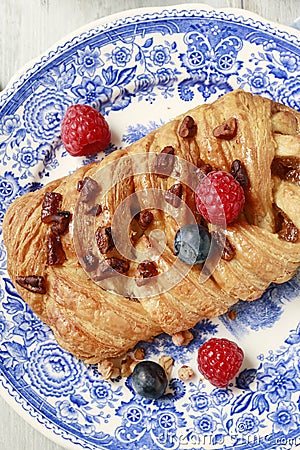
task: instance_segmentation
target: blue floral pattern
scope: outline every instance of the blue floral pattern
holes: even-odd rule
[[[103,61],[100,57],[100,52],[99,48],[92,49],[88,46],[82,50],[78,49],[77,53],[78,73],[83,76],[86,74],[90,77],[93,77],[95,73],[98,68],[104,65]]]
[[[28,369],[29,375],[33,386],[39,387],[40,391],[46,395],[49,394],[56,397],[61,397],[61,395],[74,392],[77,385],[80,381],[81,372],[79,368],[79,364],[71,356],[64,352],[53,343],[49,343],[40,345],[32,352]]]
[[[23,119],[26,125],[26,128],[34,139],[42,141],[49,140],[60,133],[60,127],[62,119],[67,108],[72,102],[71,98],[61,96],[58,92],[52,92],[48,90],[47,91],[43,90],[42,92],[38,92],[32,96],[28,102],[24,106],[24,115]]]
[[[240,302],[233,307],[235,318],[227,314],[215,320],[202,320],[192,331],[194,339],[188,347],[176,347],[169,336],[161,334],[152,343],[141,342],[147,358],[157,360],[161,354],[170,354],[176,361],[166,393],[162,398],[152,401],[138,397],[132,387],[131,379],[102,380],[95,366],[87,366],[57,346],[50,329],[40,321],[18,295],[7,274],[6,257],[1,230],[0,235],[0,387],[13,398],[21,413],[35,418],[69,446],[115,450],[184,449],[289,449],[300,445],[300,325],[297,321],[297,306],[300,290],[300,273],[283,285],[272,285],[259,300],[250,303]],[[210,101],[231,90],[240,88],[269,97],[300,110],[300,33],[283,31],[253,17],[209,9],[187,10],[183,7],[172,7],[150,14],[144,13],[128,18],[122,15],[115,22],[88,29],[46,54],[0,95],[0,217],[1,223],[8,205],[20,195],[38,189],[49,181],[71,172],[80,165],[99,160],[109,153],[142,137],[179,113],[199,103]],[[73,103],[88,103],[99,109],[117,129],[114,141],[102,154],[89,158],[71,158],[63,148],[60,138],[60,124],[66,108]],[[241,342],[247,356],[239,374],[226,389],[216,389],[198,375],[196,359],[197,349],[207,338],[223,335]],[[187,383],[177,378],[177,369],[184,364],[192,365],[196,375]]]

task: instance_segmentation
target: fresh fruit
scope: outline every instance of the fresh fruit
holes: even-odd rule
[[[108,123],[106,121],[99,111],[88,105],[75,104],[69,107],[66,112],[62,122],[61,131],[61,139],[67,151],[73,156],[89,156],[97,153],[105,149],[109,143],[111,138],[111,134]]]
[[[242,364],[244,357],[243,350],[235,343],[225,338],[211,338],[200,347],[198,351],[198,368],[202,375],[216,387],[225,388],[236,374],[237,374]]]
[[[196,206],[198,210],[207,221],[215,225],[225,226],[235,220],[243,209],[245,201],[245,197],[243,189],[239,183],[234,178],[231,174],[223,171],[211,171],[203,179],[196,188],[195,195]]]
[[[174,251],[181,261],[185,263],[190,265],[203,263],[206,259],[208,255],[210,248],[210,243],[211,241],[210,234],[207,229],[200,225],[196,224],[188,224],[177,231],[174,241]]]
[[[165,371],[162,366],[155,362],[151,361],[146,361],[144,360],[137,364],[134,369],[132,375],[132,384],[134,389],[136,393],[146,398],[152,399],[156,399],[163,395],[167,386],[168,382],[167,377]]]

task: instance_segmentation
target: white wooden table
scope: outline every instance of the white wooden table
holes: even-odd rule
[[[35,0],[0,0],[0,47],[1,51],[0,70],[0,89],[4,88],[12,76],[26,63],[43,52],[58,40],[83,25],[102,17],[124,10],[143,7],[191,3],[193,1],[175,0]],[[50,441],[30,426],[21,418],[0,397],[0,450],[60,450],[61,447]],[[269,20],[288,25],[300,16],[300,0],[211,0],[201,2],[217,7],[230,7],[247,9],[260,15]]]

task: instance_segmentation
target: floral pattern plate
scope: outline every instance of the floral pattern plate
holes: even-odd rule
[[[300,445],[300,335],[299,312],[300,273],[284,285],[271,285],[262,298],[249,304],[242,302],[235,306],[235,320],[228,314],[215,320],[203,320],[192,330],[196,339],[187,347],[175,348],[169,337],[160,334],[152,344],[143,344],[147,358],[156,360],[162,353],[175,357],[175,364],[167,392],[160,400],[150,401],[138,397],[132,389],[131,378],[103,381],[94,366],[87,366],[57,346],[50,331],[30,310],[17,294],[6,272],[6,256],[1,233],[0,262],[1,277],[0,336],[0,377],[1,393],[18,412],[43,433],[63,446],[72,449],[234,449],[289,449]],[[300,33],[292,28],[277,26],[243,10],[215,10],[199,4],[167,8],[128,11],[91,24],[68,37],[32,63],[14,79],[0,97],[0,141],[1,167],[0,177],[1,219],[7,207],[16,197],[39,188],[50,180],[73,171],[78,166],[99,158],[73,158],[65,152],[59,137],[61,120],[68,105],[86,102],[100,109],[106,116],[113,131],[113,142],[108,152],[132,142],[176,115],[200,103],[209,102],[229,91],[239,88],[269,97],[300,110]],[[214,388],[197,374],[190,382],[182,382],[177,376],[177,370],[183,363],[194,367],[198,346],[211,336],[224,336],[237,341],[244,350],[246,356],[240,373],[227,389]]]

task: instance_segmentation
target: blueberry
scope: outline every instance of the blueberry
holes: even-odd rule
[[[136,393],[146,398],[152,399],[156,399],[163,395],[167,386],[168,382],[166,374],[164,369],[160,365],[155,362],[151,361],[142,361],[136,365],[133,371],[132,376],[132,382],[134,389]]]
[[[209,231],[204,227],[200,225],[196,224],[188,224],[177,231],[174,242],[174,251],[181,261],[185,263],[190,265],[203,263],[206,259],[209,253],[211,240]]]

